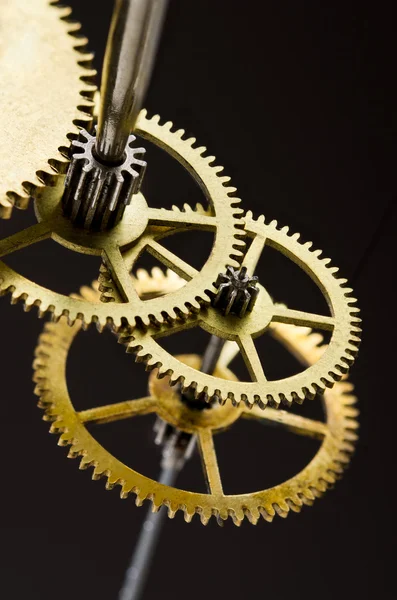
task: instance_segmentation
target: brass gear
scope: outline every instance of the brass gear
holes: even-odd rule
[[[13,207],[26,208],[30,196],[45,185],[53,184],[59,172],[65,172],[68,163],[67,152],[71,137],[78,137],[78,125],[87,127],[90,122],[94,104],[92,100],[96,87],[93,83],[95,72],[90,68],[92,56],[86,52],[87,40],[80,35],[80,24],[71,21],[71,8],[57,6],[47,0],[0,0],[0,75],[1,81],[0,104],[0,217],[9,218]]]
[[[55,320],[66,315],[71,324],[78,319],[85,323],[96,322],[100,329],[109,324],[117,331],[123,325],[133,326],[167,323],[186,318],[190,313],[199,312],[201,306],[210,304],[210,294],[216,292],[213,282],[228,263],[238,267],[243,257],[244,241],[242,210],[238,207],[240,200],[234,196],[235,189],[228,185],[230,178],[221,176],[222,167],[212,165],[215,157],[207,156],[205,147],[196,147],[194,138],[185,139],[183,130],[173,131],[171,123],[160,124],[158,115],[148,119],[142,110],[137,121],[136,134],[153,142],[177,159],[188,171],[203,190],[209,202],[209,207],[205,209],[200,205],[193,208],[186,204],[182,209],[174,207],[170,210],[149,208],[141,192],[135,195],[121,222],[110,231],[90,234],[73,226],[63,214],[61,204],[63,178],[53,187],[44,189],[35,203],[38,224],[0,241],[0,257],[44,239],[51,238],[69,249],[87,254],[102,256],[114,284],[107,285],[105,272],[102,284],[107,290],[116,287],[123,302],[101,303],[94,304],[85,300],[65,296],[33,283],[0,261],[0,294],[11,293],[13,302],[22,301],[28,311],[33,306],[38,306],[40,314],[51,312]],[[186,285],[161,299],[155,298],[145,301],[140,300],[129,275],[139,257],[146,249],[166,266],[185,279]],[[199,271],[160,244],[159,240],[184,228],[213,231],[215,235],[213,247],[207,261]],[[102,300],[115,300],[105,292]]]
[[[57,323],[48,323],[37,347],[34,368],[35,393],[40,397],[39,406],[45,410],[45,420],[52,422],[50,431],[60,435],[59,445],[70,446],[69,458],[81,458],[80,469],[93,467],[93,479],[107,478],[106,488],[111,489],[117,485],[121,485],[121,497],[125,498],[133,491],[136,495],[136,504],[140,506],[144,500],[152,500],[154,512],[164,505],[168,507],[168,516],[173,517],[178,510],[182,510],[187,522],[197,513],[205,525],[212,516],[225,520],[230,516],[236,525],[240,525],[245,516],[255,525],[261,516],[271,522],[275,514],[285,518],[291,510],[299,512],[304,504],[312,504],[315,498],[321,496],[338,478],[349,461],[357,435],[356,410],[353,406],[357,400],[351,394],[353,386],[345,380],[337,383],[332,390],[327,390],[323,398],[326,415],[326,423],[297,416],[284,411],[269,408],[263,412],[257,406],[252,409],[215,405],[211,409],[200,411],[190,409],[179,400],[178,393],[168,385],[168,381],[157,379],[154,372],[150,377],[150,397],[76,412],[69,396],[65,375],[65,367],[70,345],[82,326],[78,322],[70,328],[64,319]],[[284,483],[258,492],[239,495],[224,495],[213,442],[213,434],[230,426],[240,417],[255,418],[264,423],[277,424],[295,433],[321,439],[322,443],[316,455],[303,471]],[[93,438],[86,428],[87,423],[104,423],[156,412],[169,423],[197,436],[203,457],[204,469],[211,489],[208,494],[194,493],[163,485],[135,471],[115,458]],[[305,364],[313,364],[325,351],[320,334],[312,334],[308,328],[293,328],[277,323],[271,325],[270,332],[285,345]],[[218,361],[217,376],[235,379],[224,363],[234,355],[235,343],[229,342],[225,348],[224,361]],[[199,356],[187,355],[179,359],[197,367],[200,362]]]
[[[132,281],[139,297],[145,300],[171,293],[181,288],[185,284],[184,280],[171,270],[164,272],[159,267],[153,267],[149,273],[146,269],[139,268],[136,272],[131,274]],[[92,282],[91,286],[81,286],[79,294],[73,294],[73,297],[96,303],[100,301],[102,294],[100,290],[100,279]]]
[[[252,242],[242,264],[252,275],[266,243],[281,252],[296,263],[312,278],[327,300],[332,316],[323,316],[290,309],[283,305],[274,303],[265,288],[261,286],[257,301],[252,311],[247,313],[243,319],[232,315],[225,316],[214,308],[209,308],[185,322],[170,328],[165,325],[156,329],[135,331],[121,339],[127,346],[127,351],[135,354],[137,362],[145,362],[148,370],[156,369],[159,377],[170,376],[171,385],[179,383],[186,389],[193,388],[197,396],[201,394],[207,401],[217,397],[223,404],[229,399],[235,406],[244,403],[249,407],[256,405],[263,409],[268,405],[276,407],[281,403],[289,405],[294,401],[300,403],[307,397],[312,398],[327,387],[331,387],[347,372],[357,353],[360,340],[360,320],[357,316],[359,310],[345,279],[338,279],[336,275],[338,269],[330,266],[330,259],[320,259],[321,251],[313,251],[310,243],[299,243],[299,234],[289,235],[287,226],[279,230],[276,220],[266,225],[263,216],[255,221],[250,212],[245,217],[245,232]],[[331,331],[331,338],[326,350],[319,360],[300,373],[280,380],[268,381],[253,340],[266,332],[270,324],[277,322]],[[195,326],[199,326],[212,334],[238,343],[252,381],[229,381],[201,372],[168,353],[156,340]]]

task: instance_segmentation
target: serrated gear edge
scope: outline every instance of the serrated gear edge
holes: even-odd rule
[[[348,285],[347,279],[337,277],[338,268],[331,266],[331,259],[325,258],[320,259],[322,250],[312,250],[313,242],[299,243],[300,233],[289,234],[289,227],[279,227],[277,221],[273,220],[266,224],[263,214],[255,219],[249,210],[245,217],[247,236],[252,226],[265,225],[299,245],[300,249],[316,260],[336,282],[343,297],[349,317],[348,330],[346,342],[340,350],[338,357],[322,376],[295,390],[285,390],[285,393],[275,394],[267,393],[265,398],[256,393],[249,395],[248,391],[239,398],[227,389],[228,382],[219,379],[216,383],[211,383],[212,387],[204,383],[200,383],[200,375],[198,371],[196,380],[190,373],[194,370],[181,363],[179,372],[168,364],[161,357],[168,353],[154,340],[147,337],[147,333],[136,331],[130,335],[122,334],[119,341],[127,347],[127,351],[135,356],[136,362],[144,363],[148,372],[156,368],[158,377],[170,376],[171,385],[180,384],[184,390],[193,389],[196,395],[204,394],[209,401],[215,397],[223,403],[229,401],[237,407],[242,401],[248,408],[257,405],[264,409],[267,406],[278,407],[280,403],[289,406],[294,402],[301,404],[305,398],[314,398],[317,393],[324,393],[326,388],[330,388],[346,374],[354,362],[361,340],[361,320],[358,316],[360,311],[356,304],[357,300],[351,295],[353,291]],[[205,316],[201,314],[197,318],[205,320]],[[213,379],[205,376],[209,380]]]
[[[94,106],[93,98],[97,88],[95,84],[96,71],[92,67],[93,53],[88,51],[88,39],[81,35],[82,27],[80,23],[72,19],[72,8],[57,1],[48,1],[49,6],[58,12],[59,19],[65,23],[67,33],[73,40],[73,49],[76,53],[77,64],[81,67],[81,74],[79,78],[81,82],[80,97],[77,105],[74,119],[70,131],[66,132],[64,142],[59,146],[58,151],[36,170],[35,175],[32,179],[21,183],[20,189],[9,190],[4,199],[0,198],[0,218],[10,219],[13,208],[23,209],[27,208],[31,197],[44,187],[54,185],[58,176],[66,173],[70,161],[68,156],[71,140],[78,137],[80,127],[87,127],[91,123]]]
[[[167,492],[155,493],[140,489],[136,486],[129,486],[106,466],[101,466],[95,458],[89,455],[78,440],[63,422],[62,416],[56,413],[50,383],[46,376],[50,358],[54,349],[53,342],[55,337],[57,344],[57,351],[69,352],[70,339],[60,337],[56,331],[62,324],[47,323],[36,350],[34,366],[35,393],[40,399],[38,405],[45,411],[44,420],[51,422],[50,432],[60,436],[58,444],[62,446],[70,446],[68,458],[81,458],[79,469],[93,468],[92,479],[106,478],[105,489],[110,490],[117,486],[121,487],[120,498],[126,498],[133,492],[136,496],[136,505],[141,506],[146,499],[152,502],[152,509],[155,513],[163,505],[167,507],[169,517],[173,518],[178,511],[183,511],[185,522],[190,522],[195,514],[199,515],[202,523],[206,525],[212,516],[224,520],[230,517],[238,527],[246,517],[251,524],[256,524],[261,517],[270,523],[276,515],[286,518],[290,511],[299,512],[304,505],[312,505],[315,499],[321,497],[340,477],[349,463],[357,437],[356,431],[358,427],[356,418],[358,411],[353,407],[357,400],[352,394],[353,386],[350,382],[345,380],[337,383],[333,390],[325,392],[333,397],[332,402],[340,401],[340,411],[339,436],[334,436],[330,431],[322,442],[320,449],[306,468],[289,480],[270,490],[285,486],[288,490],[298,478],[303,480],[298,490],[289,492],[283,499],[271,504],[250,506],[248,501],[236,510],[213,507],[210,509],[202,507],[198,504],[176,503],[167,497]],[[306,328],[297,328],[295,335],[306,355],[311,355],[313,361],[322,350],[320,344],[322,336]],[[322,450],[325,455],[325,463],[312,481],[305,480],[305,473],[316,460]],[[159,489],[158,483],[145,478],[150,483]],[[69,338],[71,329],[67,326],[66,333]],[[324,445],[328,439],[330,445],[325,450]],[[81,326],[75,325],[76,330],[72,338]]]
[[[244,212],[240,205],[241,199],[235,196],[236,188],[229,185],[230,177],[219,175],[223,170],[222,166],[214,165],[215,157],[207,155],[205,146],[195,146],[196,138],[185,138],[183,129],[173,130],[173,123],[168,121],[162,124],[158,115],[148,118],[145,108],[140,114],[138,119],[136,133],[142,137],[155,142],[156,127],[160,127],[163,136],[172,135],[175,142],[183,144],[183,149],[191,154],[193,160],[201,162],[195,169],[209,168],[212,172],[213,181],[216,181],[228,202],[231,211],[230,217],[233,222],[229,237],[230,245],[225,251],[225,263],[238,268],[243,259],[245,246],[245,237],[243,216]],[[5,266],[5,271],[9,270],[15,283],[6,285],[0,275],[0,295],[11,294],[11,304],[23,302],[25,311],[29,311],[33,306],[38,307],[40,317],[50,312],[54,321],[58,321],[62,317],[67,317],[69,324],[73,325],[77,320],[82,322],[84,326],[88,326],[92,322],[96,323],[100,331],[107,326],[117,330],[125,325],[122,319],[115,319],[109,306],[109,314],[101,320],[98,315],[91,315],[89,319],[81,309],[72,313],[70,309],[59,308],[54,301],[44,304],[37,290],[42,290],[41,286],[33,283]],[[216,292],[214,284],[218,273],[215,274],[213,282],[209,280],[208,287],[193,295],[180,306],[174,306],[167,311],[162,311],[161,315],[148,314],[146,320],[139,318],[133,323],[129,323],[129,329],[142,324],[159,326],[161,321],[171,323],[177,320],[185,320],[193,313],[198,313],[204,305],[210,305],[212,297]],[[174,206],[173,210],[183,212],[195,210],[189,205],[185,205],[182,209]],[[145,120],[145,131],[140,129],[140,120]],[[106,275],[104,279],[102,269],[101,284],[106,287]],[[164,142],[176,153],[171,143]],[[197,210],[203,210],[202,205],[197,203]],[[50,293],[61,298],[62,294]],[[103,295],[102,300],[110,300]],[[154,129],[154,133],[149,130]],[[22,278],[22,282],[17,281]]]

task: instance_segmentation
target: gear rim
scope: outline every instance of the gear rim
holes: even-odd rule
[[[334,327],[327,350],[317,363],[300,373],[280,380],[268,381],[261,376],[260,367],[257,368],[258,381],[228,383],[185,365],[172,356],[156,341],[157,337],[172,335],[183,329],[199,325],[209,333],[231,340],[241,341],[244,337],[247,348],[261,362],[252,340],[261,334],[273,320],[289,323],[288,315],[296,313],[281,305],[274,304],[266,290],[262,287],[255,308],[242,319],[232,316],[220,316],[216,309],[210,308],[191,318],[188,323],[177,324],[171,329],[164,326],[158,330],[144,331],[135,330],[132,335],[119,338],[127,347],[127,351],[134,354],[137,361],[145,363],[147,370],[157,369],[159,377],[170,376],[172,385],[179,383],[185,389],[194,388],[196,395],[203,394],[207,400],[216,398],[223,402],[230,401],[237,406],[242,402],[248,406],[257,405],[262,408],[295,402],[300,403],[306,398],[310,398],[332,386],[348,371],[358,351],[361,330],[358,316],[359,310],[355,305],[356,299],[351,296],[352,290],[347,287],[347,280],[337,278],[338,269],[330,265],[330,259],[320,259],[321,252],[311,250],[312,243],[299,243],[299,234],[289,235],[287,227],[280,229],[276,221],[266,224],[263,216],[255,220],[250,211],[245,217],[245,231],[248,237],[264,240],[278,249],[283,248],[288,257],[296,262],[316,283],[326,298],[333,313],[333,317],[321,316],[327,329],[333,318]],[[252,264],[252,255],[249,249],[241,265]],[[311,323],[304,320],[298,324],[316,328],[316,322]],[[269,310],[278,312],[277,320]]]
[[[170,210],[164,209],[153,209],[153,228],[157,225],[159,229],[167,222],[172,222],[176,233],[186,222],[196,229],[212,227],[216,233],[211,253],[201,270],[197,271],[188,266],[187,283],[170,298],[159,301],[155,298],[146,303],[139,303],[133,293],[136,306],[128,308],[128,303],[99,303],[94,307],[85,301],[67,297],[44,288],[19,275],[4,263],[0,263],[0,296],[11,292],[12,304],[22,300],[26,310],[38,305],[40,315],[50,312],[55,320],[66,315],[72,325],[78,319],[85,323],[96,322],[100,330],[107,324],[116,330],[126,326],[158,324],[187,318],[192,312],[199,312],[203,305],[209,305],[216,289],[213,283],[219,273],[227,263],[238,267],[243,255],[244,241],[242,210],[239,206],[240,199],[235,197],[235,188],[229,186],[230,177],[221,176],[222,167],[211,165],[216,158],[206,155],[205,147],[196,147],[194,138],[185,139],[183,130],[173,131],[170,121],[160,125],[160,118],[156,115],[150,119],[146,117],[146,111],[141,111],[137,122],[136,133],[161,147],[180,162],[190,173],[203,190],[215,214],[206,212],[200,204],[193,208],[186,204],[182,209],[174,207]],[[46,194],[60,199],[61,191],[59,184],[58,188],[48,188],[36,202],[42,202]],[[153,233],[152,253],[158,258],[159,248]],[[146,243],[145,234],[134,247],[138,253],[141,246]],[[115,246],[113,259],[117,264],[121,250]],[[125,285],[130,286],[128,274],[123,273]],[[122,222],[107,234],[113,235]],[[107,297],[105,293],[102,299],[112,301],[114,297]],[[183,264],[181,270],[177,265],[174,270],[179,274],[183,269]],[[166,255],[164,265],[169,266]],[[96,233],[90,239],[94,240]]]
[[[355,432],[358,426],[356,419],[357,411],[353,406],[357,399],[351,395],[352,385],[346,381],[338,382],[333,390],[327,390],[324,396],[327,411],[326,432],[319,450],[307,466],[297,475],[285,482],[267,490],[246,494],[225,496],[222,492],[211,494],[200,494],[167,487],[134,471],[109,454],[91,435],[77,416],[68,394],[66,378],[54,377],[66,360],[71,342],[80,329],[79,323],[72,328],[64,322],[47,324],[36,349],[35,370],[36,393],[40,398],[39,406],[45,409],[45,419],[52,422],[51,431],[60,435],[59,445],[71,446],[69,454],[71,458],[81,458],[80,469],[93,468],[93,479],[107,478],[106,488],[111,489],[117,485],[122,487],[121,496],[126,497],[132,492],[136,494],[136,504],[141,505],[145,499],[153,502],[153,510],[157,510],[163,505],[168,506],[168,515],[173,518],[178,510],[183,511],[185,519],[189,523],[195,514],[199,514],[203,524],[207,524],[212,516],[225,520],[229,517],[239,526],[245,517],[255,525],[261,516],[268,521],[272,521],[275,514],[285,518],[290,511],[299,512],[304,504],[312,504],[316,497],[320,497],[340,476],[350,459],[357,437]],[[282,324],[275,324],[272,328],[276,338],[281,340],[305,362],[315,361],[324,350],[319,345],[321,335],[311,333],[308,328],[300,328],[291,335],[291,329]],[[269,410],[264,412],[259,411],[261,419]],[[57,380],[56,389],[50,383]],[[278,417],[284,411],[274,411]]]

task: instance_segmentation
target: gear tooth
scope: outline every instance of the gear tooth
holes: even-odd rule
[[[283,500],[279,500],[278,502],[273,504],[273,507],[275,511],[280,517],[285,518],[288,516],[289,512],[289,507],[287,503]]]
[[[165,279],[165,276],[161,268],[157,267],[153,267],[151,271],[151,277],[160,281]],[[147,279],[149,279],[149,275],[147,275]]]
[[[304,493],[299,494],[299,497],[303,505],[310,506],[312,506],[314,502],[314,498],[312,499],[308,498],[305,494],[306,494],[306,489]]]
[[[219,509],[217,516],[217,520],[225,521],[228,519],[229,515],[228,509],[224,508],[220,510]]]
[[[326,481],[322,478],[318,480],[318,481],[315,488],[313,488],[313,492],[315,496],[317,493],[317,497],[321,497],[327,490],[329,486],[328,485]]]
[[[70,444],[70,440],[69,436],[67,432],[62,432],[58,440],[58,445],[61,446],[66,446]],[[61,432],[63,424],[59,421],[53,422],[50,428],[50,433],[58,435]]]
[[[274,517],[275,512],[274,512],[273,508],[271,512],[267,512],[269,511],[263,507],[259,507],[259,511],[262,518],[268,522],[272,522]]]
[[[231,196],[237,192],[237,188],[233,186],[225,186],[226,188],[226,190],[225,190],[228,196]],[[209,157],[212,158],[215,160],[215,157]]]
[[[203,525],[207,525],[212,515],[212,513],[210,509],[199,509],[199,513],[201,522]]]
[[[168,515],[169,518],[172,519],[174,518],[178,509],[176,508],[178,507],[173,506],[169,503],[167,503]]]
[[[305,500],[306,499],[311,502],[315,500],[316,497],[313,492],[311,488],[308,488],[303,491],[302,501],[304,502]]]
[[[150,277],[150,276],[146,269],[140,268],[138,270],[137,268],[136,275],[137,279],[141,281],[142,282],[146,282]]]
[[[205,210],[203,205],[201,203],[197,203],[194,210],[195,210],[195,212],[202,214],[206,214],[208,211]]]
[[[188,512],[188,511],[185,506],[184,511],[184,519],[186,523],[190,523],[191,522],[193,517],[195,513],[193,512]]]
[[[182,139],[185,133],[185,130],[183,129],[179,129],[175,132],[175,136],[176,135],[181,139]]]
[[[207,150],[208,149],[204,146],[200,146],[195,149],[197,153],[201,156],[203,156]]]
[[[248,509],[244,509],[244,514],[247,518],[250,523],[254,525],[256,525],[260,517],[260,513],[258,508],[254,507],[256,508]]]
[[[81,458],[79,466],[80,471],[81,470],[85,470],[93,466],[93,462],[87,455],[83,455]]]

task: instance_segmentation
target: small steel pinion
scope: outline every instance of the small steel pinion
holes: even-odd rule
[[[219,275],[215,285],[218,290],[217,294],[213,302],[213,306],[220,308],[224,315],[232,314],[243,317],[247,311],[251,312],[255,304],[259,291],[257,287],[258,276],[249,276],[246,267],[237,270],[232,267],[228,266],[226,272]]]
[[[187,523],[197,514],[205,525],[213,515],[218,521],[230,518],[239,526],[245,517],[255,525],[261,517],[270,522],[277,515],[285,518],[290,511],[299,512],[303,505],[310,505],[336,482],[349,462],[357,435],[357,411],[353,406],[357,400],[352,394],[352,385],[346,381],[338,382],[332,390],[327,390],[324,396],[325,422],[302,417],[282,410],[236,407],[230,405],[216,406],[206,411],[197,411],[182,403],[178,390],[169,386],[169,378],[159,379],[152,373],[149,380],[149,393],[147,397],[96,407],[80,412],[74,409],[68,390],[65,367],[69,350],[75,337],[81,329],[80,323],[70,328],[64,319],[57,323],[47,323],[36,350],[35,369],[36,394],[40,397],[39,406],[45,410],[44,419],[51,422],[51,432],[60,435],[60,445],[70,446],[69,458],[80,458],[80,469],[93,468],[93,479],[105,478],[107,490],[119,485],[122,499],[134,493],[138,507],[146,500],[152,501],[154,512],[164,505],[168,508],[168,516],[173,518],[178,510],[183,511]],[[235,495],[224,494],[213,437],[231,426],[241,418],[255,419],[265,425],[277,426],[291,433],[316,438],[321,442],[318,452],[303,470],[284,483],[257,492]],[[200,450],[204,474],[208,484],[208,493],[191,492],[163,485],[134,470],[117,459],[95,440],[94,431],[86,426],[95,423],[103,426],[114,421],[137,417],[154,412],[165,426],[195,437]],[[271,334],[291,351],[306,366],[319,361],[326,351],[321,335],[311,333],[310,329],[302,327],[292,328],[280,323],[271,325]],[[218,362],[216,375],[230,380],[236,379],[227,366],[236,353],[236,344],[228,341]],[[202,359],[194,354],[179,357],[185,364],[197,368]],[[85,288],[81,294],[90,298],[99,293]]]
[[[82,128],[78,140],[73,141],[71,150],[72,158],[65,182],[65,189],[62,200],[65,213],[73,223],[86,229],[103,231],[117,225],[124,214],[125,209],[131,202],[133,195],[139,192],[141,183],[146,167],[146,162],[140,158],[146,152],[143,147],[133,147],[132,145],[136,139],[135,135],[130,135],[125,151],[123,163],[115,165],[105,165],[98,160],[95,155],[96,136],[90,134]]]

